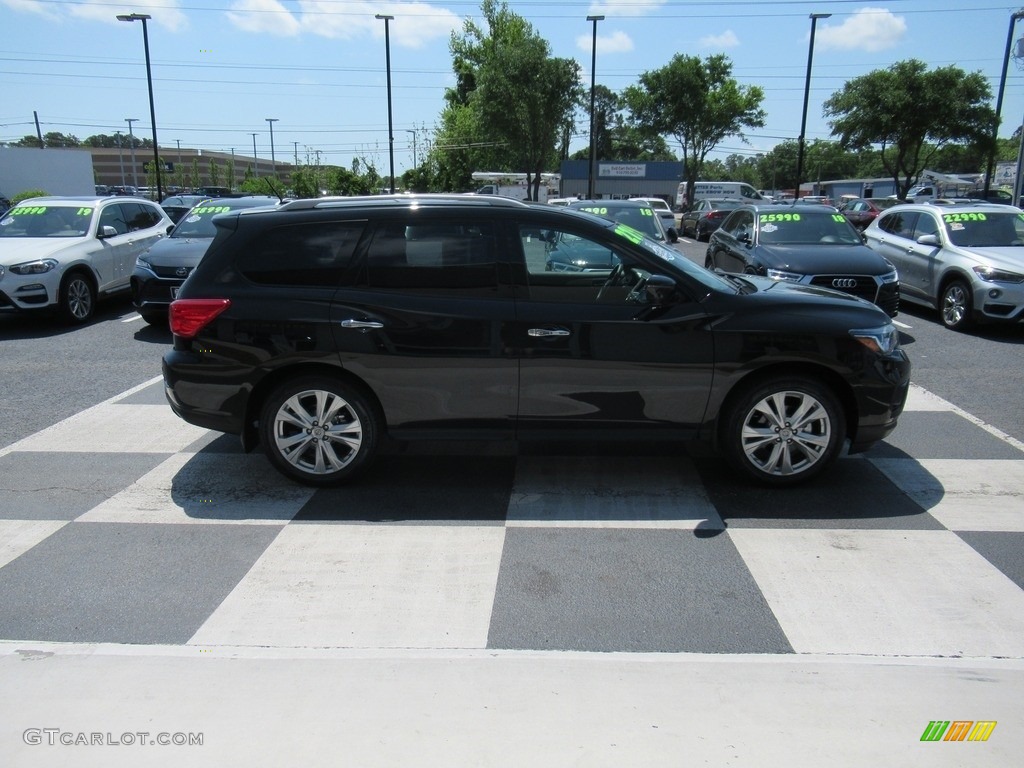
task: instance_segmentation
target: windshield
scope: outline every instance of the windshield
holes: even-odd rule
[[[844,215],[836,213],[801,210],[797,212],[784,212],[760,213],[758,219],[760,244],[776,245],[805,244],[826,245],[830,244],[855,245],[862,243],[861,237],[848,221]]]
[[[612,202],[607,203],[603,202],[581,205],[571,205],[574,209],[588,212],[616,222],[624,224],[660,242],[666,239],[659,218],[653,209],[649,206],[629,205],[616,205]]]
[[[94,209],[90,206],[66,206],[19,204],[5,213],[0,220],[0,238],[69,238],[85,236],[89,231]]]
[[[950,240],[954,245],[962,247],[1024,247],[1024,214],[1011,212],[1001,213],[965,213],[947,213],[942,216]]]
[[[216,233],[216,229],[212,221],[213,217],[219,214],[228,212],[233,209],[229,205],[216,203],[211,204],[210,201],[204,201],[191,209],[177,224],[170,237],[183,238],[213,238]]]

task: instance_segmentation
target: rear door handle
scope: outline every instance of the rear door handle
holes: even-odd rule
[[[569,330],[561,329],[533,328],[528,330],[528,335],[532,337],[566,337],[571,335]]]

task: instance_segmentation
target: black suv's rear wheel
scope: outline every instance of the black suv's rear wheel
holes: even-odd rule
[[[361,469],[373,455],[377,444],[379,428],[373,409],[361,393],[343,382],[329,377],[309,376],[290,381],[272,392],[264,404],[260,422],[260,435],[267,455],[276,468],[287,476],[304,484],[326,486],[342,483]]]
[[[819,473],[838,457],[845,435],[845,418],[838,400],[827,388],[814,379],[802,377],[778,377],[750,387],[737,398],[723,420],[722,446],[727,457],[736,468],[755,480],[779,486],[799,483]]]

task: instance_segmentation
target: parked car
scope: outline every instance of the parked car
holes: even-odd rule
[[[899,201],[894,199],[884,198],[855,198],[843,202],[838,209],[857,229],[864,229],[884,210],[891,207]]]
[[[900,289],[898,274],[893,264],[866,246],[860,233],[833,207],[821,205],[794,206],[784,205],[745,205],[732,212],[710,239],[705,264],[710,269],[721,269],[727,272],[763,275],[775,279],[845,292],[874,303],[894,318],[898,312]]]
[[[719,200],[705,199],[699,201],[688,211],[682,214],[680,227],[684,236],[688,235],[700,241],[707,241],[711,233],[716,230],[729,213],[741,205],[741,201],[731,200]]]
[[[1013,196],[1011,192],[1001,189],[990,189],[986,195],[983,190],[972,193],[968,193],[966,197],[972,200],[1007,205],[1014,205]]]
[[[110,197],[37,197],[20,202],[0,217],[0,311],[34,311],[59,310],[68,322],[83,323],[93,315],[97,298],[128,292],[131,267],[139,254],[167,234],[173,224],[160,207],[147,200]]]
[[[629,199],[576,200],[567,206],[571,209],[587,211],[621,223],[625,223],[657,241],[674,243],[678,241],[678,235],[674,226],[666,228],[662,218],[646,199],[633,198]]]
[[[131,277],[131,290],[134,307],[147,323],[167,325],[168,320],[168,308],[181,285],[202,258],[216,232],[213,222],[214,216],[234,210],[258,207],[272,207],[279,203],[277,198],[258,196],[205,200],[194,206],[175,226],[167,238],[159,240],[137,258]]]
[[[741,473],[766,483],[785,486],[815,476],[836,458],[844,444],[859,452],[894,430],[908,391],[910,366],[892,322],[879,308],[844,294],[752,276],[740,278],[708,272],[675,250],[629,226],[588,213],[493,196],[401,196],[296,200],[271,210],[236,210],[214,218],[218,234],[169,309],[174,346],[163,357],[164,388],[173,411],[192,424],[240,436],[245,451],[260,443],[275,468],[296,481],[318,486],[342,483],[363,471],[386,436],[398,440],[477,437],[495,439],[702,439],[718,446]],[[550,272],[544,267],[551,236],[571,235],[615,254],[615,265],[600,272]]]
[[[954,330],[966,330],[976,323],[1020,323],[1024,318],[1024,222],[1020,208],[975,201],[967,204],[940,206],[932,204],[905,204],[886,211],[865,230],[867,245],[899,268],[902,294],[905,299],[937,310],[943,325]]]
[[[671,229],[677,231],[677,227],[676,216],[668,202],[661,198],[655,197],[636,197],[631,199],[647,203],[654,209],[656,213],[661,219],[663,227],[667,233]]]
[[[173,222],[177,223],[191,208],[209,198],[201,195],[174,195],[166,198],[161,202],[161,206]]]

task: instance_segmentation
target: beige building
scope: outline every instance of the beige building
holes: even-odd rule
[[[165,167],[161,169],[161,182],[165,190],[170,187],[219,186],[236,187],[244,178],[247,167],[257,176],[271,176],[276,165],[277,177],[286,183],[293,169],[293,165],[279,160],[274,165],[269,158],[256,158],[246,155],[185,148],[163,147],[159,153]],[[125,185],[140,187],[156,187],[156,178],[146,174],[146,166],[153,161],[152,149],[136,148],[133,159],[131,149],[125,148],[90,148],[96,184],[111,186]],[[217,179],[211,178],[211,162],[218,167]],[[234,180],[228,179],[232,162],[234,166]],[[199,177],[197,186],[194,177],[196,169]]]

